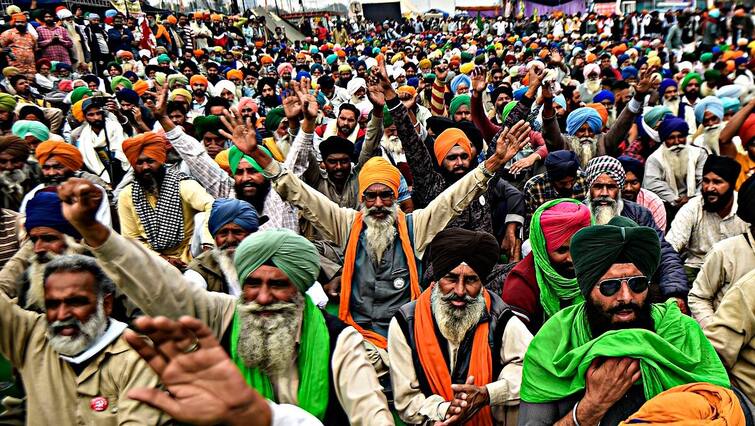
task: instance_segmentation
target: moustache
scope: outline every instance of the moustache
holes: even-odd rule
[[[448,303],[456,301],[462,301],[469,304],[474,302],[475,300],[476,299],[468,295],[460,296],[453,292],[441,296],[441,300]]]
[[[605,203],[612,206],[616,204],[616,200],[615,200],[609,196],[600,196],[595,198],[594,199],[593,197],[592,202],[597,203]]]
[[[241,310],[247,313],[274,312],[279,313],[283,313],[296,310],[298,305],[294,302],[284,302],[280,301],[267,305],[261,305],[256,302],[250,302],[243,304],[239,306]]]
[[[74,327],[77,331],[81,329],[82,325],[81,322],[74,318],[72,318],[65,320],[60,320],[53,322],[50,326],[54,334],[58,334],[63,329],[69,327]]]
[[[382,207],[372,207],[367,209],[367,214],[369,215],[382,214],[388,215],[392,214],[390,210]]]
[[[675,153],[679,153],[686,149],[686,146],[684,145],[677,145],[670,148],[669,147],[670,151],[671,151]]]
[[[641,309],[636,303],[630,302],[628,303],[622,304],[612,308],[607,311],[607,313],[612,315],[617,313],[621,311],[628,310],[630,309],[636,313],[640,313]]]
[[[704,191],[702,193],[704,197],[718,197],[722,195],[714,191]]]

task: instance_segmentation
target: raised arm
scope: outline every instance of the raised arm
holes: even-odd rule
[[[487,86],[487,83],[485,78],[487,71],[484,66],[477,66],[471,75],[472,79],[471,112],[472,122],[480,131],[484,140],[491,140],[501,128],[492,123],[483,107],[482,94]]]
[[[732,141],[739,131],[741,127],[753,111],[755,108],[755,98],[749,102],[730,119],[719,135],[719,147],[721,155],[727,156],[736,160],[737,150]],[[743,145],[749,141],[742,141]]]
[[[603,137],[603,142],[605,150],[608,155],[615,156],[619,155],[619,145],[626,137],[634,122],[634,119],[641,110],[646,96],[653,90],[652,86],[654,82],[652,69],[645,71],[635,88],[635,95],[620,114],[614,124]]]

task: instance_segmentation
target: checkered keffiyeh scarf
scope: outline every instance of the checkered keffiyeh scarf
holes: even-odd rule
[[[182,207],[179,187],[180,181],[189,178],[179,172],[168,169],[159,190],[158,199],[154,209],[147,200],[144,190],[138,182],[134,181],[132,188],[132,201],[137,214],[146,232],[148,241],[154,251],[159,251],[175,247],[183,241],[184,236]]]
[[[608,174],[611,178],[615,180],[620,189],[622,188],[625,182],[626,174],[621,163],[616,158],[609,156],[600,156],[590,160],[585,171],[586,174],[588,187],[591,187],[594,181],[602,174]]]

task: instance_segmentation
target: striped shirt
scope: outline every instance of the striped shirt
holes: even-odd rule
[[[0,219],[0,268],[2,268],[9,259],[18,251],[19,247],[18,222],[19,213],[6,209],[2,209]]]

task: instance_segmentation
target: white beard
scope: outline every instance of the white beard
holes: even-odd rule
[[[303,314],[305,299],[303,295],[298,292],[293,302],[277,302],[270,305],[262,306],[254,302],[245,303],[240,298],[237,304],[237,310],[241,326],[237,348],[238,354],[246,366],[258,368],[267,375],[278,375],[291,368],[293,361],[296,357],[296,342]],[[278,311],[273,315],[266,317],[257,314],[262,311]]]
[[[237,271],[234,264],[233,255],[229,254],[226,249],[215,248],[213,250],[213,254],[228,285],[230,294],[237,296],[241,294]]]
[[[403,156],[404,152],[402,144],[398,136],[387,137],[383,136],[381,140],[381,146],[385,149],[389,151],[394,158],[394,159]]]
[[[719,155],[720,151],[719,142],[719,137],[723,126],[719,124],[705,129],[703,134],[703,138],[704,146],[706,150],[715,154]]]
[[[366,249],[372,259],[380,263],[385,252],[393,244],[395,237],[395,224],[398,205],[394,203],[392,206],[387,208],[391,213],[383,219],[376,219],[369,214],[370,209],[362,206],[363,219],[366,225],[365,234],[367,245]]]
[[[434,318],[442,335],[451,343],[458,346],[462,341],[467,332],[478,323],[485,308],[485,303],[482,290],[475,299],[468,296],[467,305],[461,309],[451,306],[449,301],[443,300],[444,296],[440,292],[437,282],[433,287],[431,295],[431,304]],[[454,293],[449,293],[446,297]]]
[[[685,182],[688,169],[688,157],[689,153],[688,149],[685,145],[680,151],[673,151],[670,149],[665,149],[662,154],[672,171],[675,179],[677,183]]]
[[[678,97],[674,100],[665,100],[664,98],[664,106],[668,107],[671,111],[674,116],[678,116],[679,108],[681,100]]]
[[[611,219],[620,215],[623,208],[623,200],[621,197],[621,193],[619,192],[617,200],[610,200],[614,204],[604,205],[600,205],[588,196],[587,198],[588,204],[596,225],[606,225]]]
[[[585,81],[585,86],[589,94],[596,94],[597,92],[601,90],[601,83],[600,79],[591,80],[589,79]]]
[[[96,313],[83,323],[74,318],[63,321],[56,321],[49,325],[46,334],[50,347],[55,351],[66,356],[75,356],[85,351],[104,335],[108,325],[108,319],[104,311],[104,303],[101,297],[97,300],[97,308]],[[63,336],[55,333],[55,329],[66,325],[74,325],[79,328],[79,333],[74,336]]]
[[[579,139],[575,137],[570,140],[570,145],[572,149],[577,155],[583,168],[585,168],[591,159],[595,157],[597,153],[597,138],[587,138]]]
[[[67,247],[62,254],[57,254],[53,252],[48,252],[41,258],[36,255],[32,258],[27,273],[29,283],[29,287],[26,294],[26,300],[24,306],[25,309],[38,310],[44,310],[44,271],[47,264],[56,258],[64,255],[77,254],[83,253],[86,249],[71,237],[67,235],[64,235]]]

